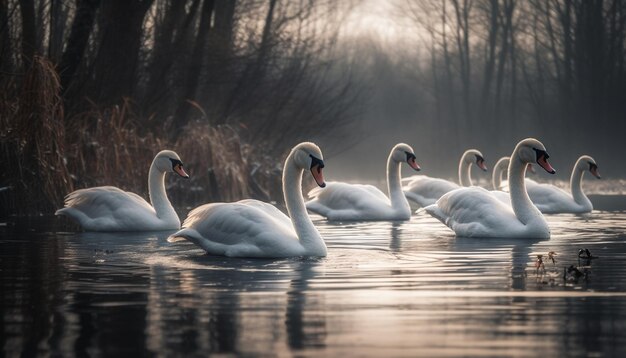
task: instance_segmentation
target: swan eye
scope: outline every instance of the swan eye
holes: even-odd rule
[[[179,160],[171,158],[169,158],[172,164],[172,169],[176,169],[177,166],[183,167],[183,163]]]
[[[324,164],[322,160],[317,158],[310,154],[311,162],[311,164],[310,169],[311,169],[316,166],[319,166],[320,169],[324,168]]]
[[[537,161],[541,158],[547,159],[550,157],[546,151],[535,148],[531,148],[536,152],[536,157]]]
[[[477,154],[475,154],[476,160],[477,163],[479,164],[485,161],[483,157]]]
[[[415,160],[416,158],[416,156],[414,154],[407,151],[405,151],[406,157],[407,162],[411,160],[411,159]]]
[[[589,170],[592,171],[597,170],[598,166],[596,164],[589,162]]]

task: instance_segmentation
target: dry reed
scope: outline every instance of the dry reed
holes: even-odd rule
[[[192,121],[179,131],[175,141],[168,140],[165,133],[172,130],[165,124],[150,123],[149,129],[141,126],[146,123],[133,110],[134,104],[126,98],[120,105],[102,109],[93,103],[91,110],[64,118],[58,75],[52,65],[43,57],[36,57],[19,87],[12,83],[4,85],[5,89],[0,97],[0,158],[7,168],[0,175],[0,216],[19,214],[50,213],[63,205],[63,196],[74,189],[104,185],[113,185],[139,194],[147,198],[147,179],[148,169],[155,154],[162,149],[171,149],[179,154],[191,176],[191,180],[183,180],[171,174],[166,183],[171,200],[183,216],[188,208],[207,202],[231,201],[247,198],[282,201],[280,177],[282,160],[269,158],[262,149],[249,146],[243,142],[235,129],[229,126],[210,126],[207,121]],[[10,88],[19,88],[17,92]]]
[[[34,210],[45,211],[53,209],[55,205],[61,202],[64,194],[73,188],[65,158],[65,130],[63,124],[63,107],[60,95],[60,84],[58,75],[52,64],[43,57],[35,56],[19,87],[14,87],[18,92],[18,97],[14,99],[3,97],[1,138],[2,160],[6,167],[2,176],[2,185],[11,188],[10,193],[3,205],[2,211],[22,213]]]

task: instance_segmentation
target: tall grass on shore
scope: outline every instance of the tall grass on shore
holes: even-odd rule
[[[125,99],[121,104],[103,109],[92,103],[92,110],[66,117],[63,110],[58,75],[54,68],[45,58],[37,57],[18,87],[15,82],[5,83],[0,100],[0,157],[6,168],[0,172],[0,216],[49,213],[63,206],[63,196],[75,189],[104,185],[114,185],[147,198],[147,181],[148,169],[156,153],[163,149],[172,149],[180,155],[192,179],[187,181],[170,174],[166,183],[171,200],[179,209],[179,214],[184,217],[187,209],[206,202],[229,201],[250,198],[282,200],[280,185],[282,157],[274,160],[266,156],[261,148],[253,148],[243,142],[235,129],[230,126],[210,126],[207,119],[192,121],[183,128],[169,128],[166,123],[146,125],[149,121],[135,114],[131,100]],[[173,129],[178,133],[171,141],[165,134]]]
[[[60,95],[60,83],[58,75],[51,63],[42,57],[34,56],[31,65],[19,85],[12,82],[5,85],[4,92],[16,94],[14,98],[7,96],[3,97],[0,112],[0,156],[4,165],[0,179],[0,186],[4,188],[2,211],[10,209],[17,212],[42,212],[52,210],[55,203],[61,202],[65,193],[73,189],[73,185],[67,165],[65,154],[65,134],[63,105]]]

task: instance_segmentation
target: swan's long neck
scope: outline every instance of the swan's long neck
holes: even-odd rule
[[[387,165],[387,177],[388,193],[391,203],[392,208],[396,210],[401,210],[410,214],[410,207],[406,198],[402,190],[401,179],[401,164],[393,159],[393,150],[388,158]]]
[[[322,257],[326,252],[326,246],[318,231],[313,224],[307,212],[302,193],[302,180],[303,170],[299,168],[294,164],[293,151],[286,160],[283,172],[283,188],[284,198],[288,213],[290,217],[297,235],[303,247],[311,254],[318,254]]]
[[[590,204],[590,201],[584,193],[582,189],[582,179],[585,171],[584,166],[580,164],[580,160],[575,164],[571,174],[570,181],[570,185],[572,196],[575,202],[580,205],[586,205]]]
[[[492,175],[492,183],[494,190],[501,190],[502,181],[502,177],[505,165],[509,164],[508,163],[508,160],[502,159],[498,161],[494,167]]]
[[[472,161],[467,160],[467,154],[464,154],[461,159],[459,163],[458,171],[459,179],[459,184],[464,187],[469,187],[473,185],[471,178],[470,172],[472,163]]]
[[[165,173],[158,170],[154,161],[149,169],[149,195],[151,203],[155,210],[158,218],[165,221],[175,221],[180,222],[180,221],[176,213],[167,196],[165,188]]]
[[[516,216],[523,224],[527,224],[539,217],[543,218],[543,217],[539,210],[534,206],[527,193],[525,183],[525,175],[527,168],[527,164],[520,159],[515,151],[511,157],[508,172],[509,191],[511,200],[511,204]]]

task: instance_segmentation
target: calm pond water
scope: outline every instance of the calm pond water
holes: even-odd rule
[[[553,215],[548,217],[554,235],[550,240],[456,239],[451,231],[422,212],[407,222],[330,224],[318,217],[314,219],[329,248],[329,257],[319,259],[252,260],[212,257],[188,242],[167,243],[167,233],[115,234],[60,232],[65,226],[62,219],[48,218],[11,220],[0,224],[0,307],[2,314],[0,337],[3,355],[180,356],[206,356],[209,352],[229,355],[402,356],[516,355],[537,356],[626,356],[626,211],[597,211],[587,216]],[[584,276],[563,278],[564,267],[576,266]],[[578,259],[578,249],[587,248],[597,259]],[[543,254],[545,270],[536,270],[535,263],[537,254]],[[556,264],[547,259],[547,252],[556,251]]]

